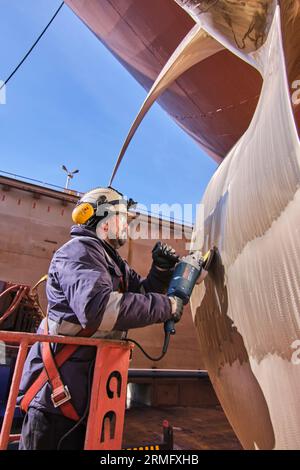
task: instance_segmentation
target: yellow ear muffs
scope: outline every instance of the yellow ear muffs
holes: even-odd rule
[[[75,207],[72,213],[72,219],[74,223],[79,224],[85,224],[94,214],[94,209],[93,207],[90,203],[84,202],[79,204],[79,205]]]

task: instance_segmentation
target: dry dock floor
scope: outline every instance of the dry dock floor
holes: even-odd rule
[[[123,449],[132,445],[144,445],[148,443],[161,443],[162,439],[162,424],[165,419],[173,426],[174,434],[174,449],[180,450],[240,450],[241,446],[232,429],[221,407],[219,405],[207,407],[146,407],[148,406],[134,407],[126,410],[125,419]]]

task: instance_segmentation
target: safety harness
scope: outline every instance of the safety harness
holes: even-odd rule
[[[58,369],[73,355],[80,346],[76,345],[64,345],[62,349],[54,356],[51,350],[51,346],[49,342],[44,342],[41,344],[42,352],[42,356],[44,367],[40,374],[37,378],[25,393],[20,405],[21,409],[25,412],[27,412],[31,402],[44,385],[49,381],[52,389],[51,400],[55,408],[59,408],[62,414],[66,417],[77,422],[79,420],[79,416],[71,402],[71,395],[67,387],[63,382]],[[75,336],[86,337],[91,337],[98,329],[86,328],[79,331],[79,333]],[[49,334],[48,331],[48,320],[46,316],[44,332],[45,335]]]

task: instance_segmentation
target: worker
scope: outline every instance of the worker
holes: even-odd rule
[[[113,339],[124,339],[128,329],[138,328],[172,319],[176,322],[180,320],[183,309],[182,300],[176,297],[168,297],[165,293],[178,258],[173,248],[160,242],[156,243],[152,251],[153,262],[148,276],[144,278],[137,274],[118,253],[118,249],[126,242],[128,233],[128,221],[132,211],[128,210],[132,200],[128,202],[121,193],[112,188],[96,188],[83,196],[73,211],[73,220],[77,223],[71,229],[71,239],[56,251],[50,264],[46,289],[48,304],[47,317],[43,320],[38,332],[52,335],[89,336]],[[85,412],[89,398],[88,394],[95,354],[95,348],[82,346],[57,370],[52,356],[66,346],[35,343],[27,357],[21,382],[18,402],[26,414],[23,423],[19,449],[83,449],[86,425],[82,423],[73,429],[76,422]],[[47,374],[44,385],[36,388],[37,378],[45,367]]]

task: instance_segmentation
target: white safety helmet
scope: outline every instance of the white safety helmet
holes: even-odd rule
[[[111,214],[125,214],[130,219],[135,218],[135,213],[129,211],[130,208],[134,208],[138,204],[131,199],[128,200],[118,191],[110,186],[106,188],[104,187],[97,188],[85,193],[76,205],[72,213],[72,219],[74,223],[86,226],[92,228],[96,227],[99,221]]]

